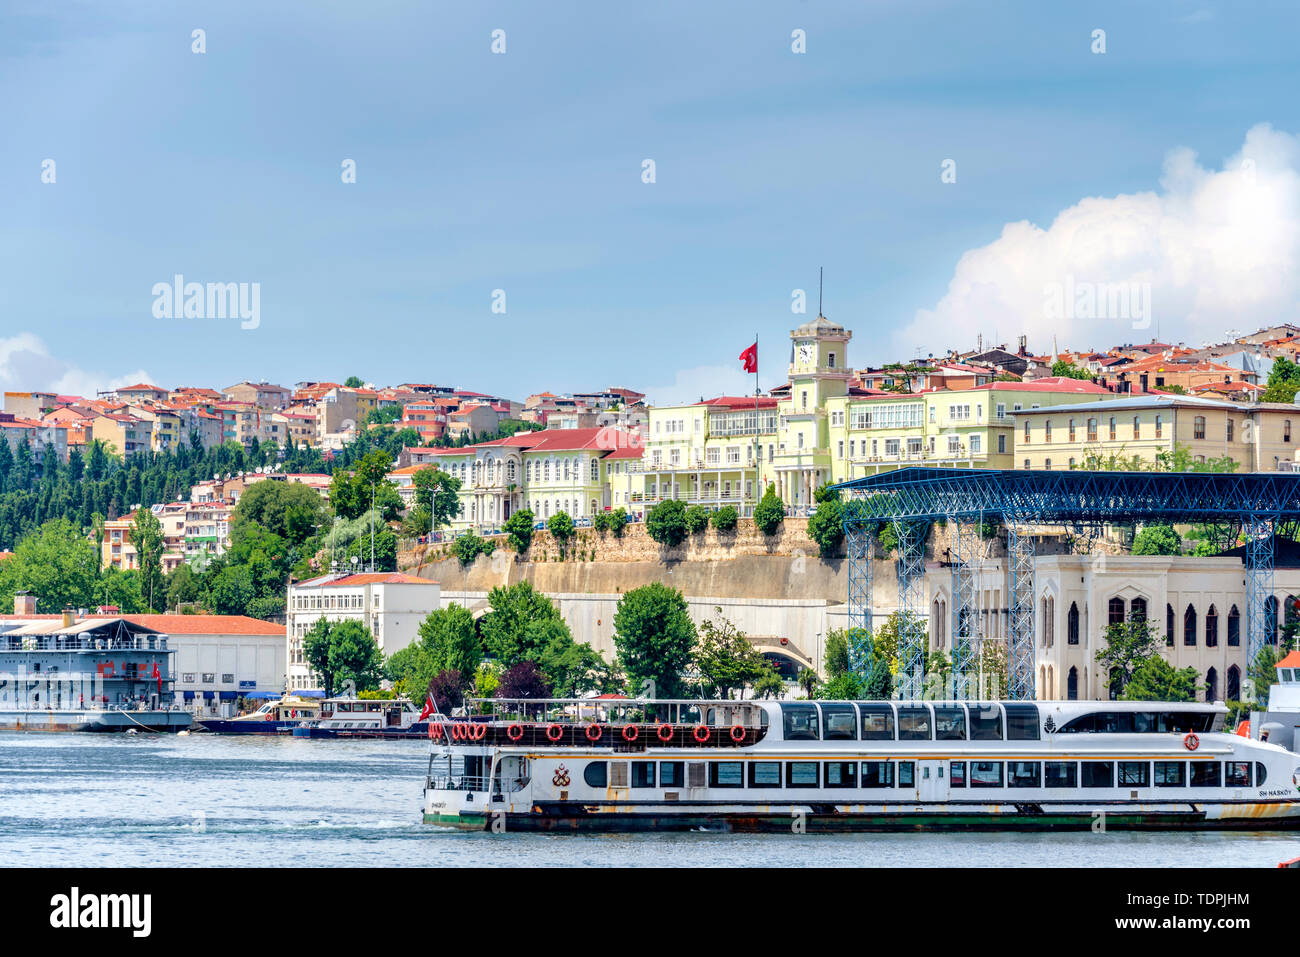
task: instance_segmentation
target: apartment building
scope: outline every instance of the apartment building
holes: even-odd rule
[[[152,448],[153,422],[125,412],[101,412],[96,414],[90,424],[91,438],[106,443],[118,454],[127,459],[138,452],[147,452]]]
[[[245,381],[221,390],[226,401],[252,405],[267,411],[281,411],[290,404],[291,390],[281,386],[264,381],[257,383]]]

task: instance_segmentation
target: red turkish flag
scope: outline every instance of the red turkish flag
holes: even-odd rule
[[[757,341],[741,353],[738,358],[742,361],[745,373],[757,373],[758,351]]]

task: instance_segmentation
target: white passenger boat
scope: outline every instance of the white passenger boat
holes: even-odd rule
[[[420,738],[427,732],[426,724],[420,720],[420,713],[411,700],[406,698],[372,699],[338,697],[321,700],[318,719],[299,723],[290,733],[295,737],[328,738]]]
[[[589,700],[503,701],[472,701],[479,719],[432,718],[423,811],[426,823],[488,830],[756,830],[859,831],[906,829],[1271,829],[1300,827],[1300,758],[1280,747],[1224,732],[1224,704],[1082,701],[1040,702],[926,702],[610,701],[592,718]]]

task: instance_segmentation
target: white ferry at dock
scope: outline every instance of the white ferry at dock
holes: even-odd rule
[[[430,753],[423,802],[424,822],[465,829],[591,831],[681,830],[806,831],[1132,829],[1300,829],[1300,758],[1282,748],[1224,732],[1224,704],[1084,701],[994,702],[880,701],[656,701],[627,699],[602,703],[593,716],[591,700],[487,700],[471,702],[482,718],[429,720]]]

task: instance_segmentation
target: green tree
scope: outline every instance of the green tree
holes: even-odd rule
[[[572,519],[565,511],[559,510],[547,520],[547,528],[560,549],[565,549],[574,532],[574,524]]]
[[[247,567],[238,565],[229,565],[219,569],[209,583],[205,604],[213,614],[241,615],[245,614],[249,603],[255,596],[252,575]]]
[[[684,521],[688,534],[695,534],[703,531],[707,528],[709,520],[708,510],[702,506],[696,505],[686,509],[684,516]]]
[[[1074,366],[1066,360],[1062,359],[1058,359],[1052,366],[1052,375],[1056,377],[1064,377],[1082,380],[1091,380],[1092,374],[1086,370]]]
[[[327,697],[341,690],[347,693],[376,690],[384,672],[383,657],[374,638],[361,622],[351,619],[334,622],[321,618],[308,631],[303,640],[303,651],[306,662],[322,677]]]
[[[187,562],[183,562],[168,576],[167,587],[167,605],[169,609],[176,609],[181,605],[200,601],[202,597],[202,581]]]
[[[807,529],[809,537],[818,545],[821,558],[831,558],[837,555],[844,540],[843,507],[837,491],[833,492],[823,486],[818,492],[819,497],[816,511],[808,520]],[[825,492],[825,497],[820,497]]]
[[[609,515],[608,527],[616,539],[621,539],[629,520],[626,509],[621,506],[612,510]]]
[[[140,576],[135,569],[123,570],[113,565],[95,581],[92,604],[96,607],[104,606],[115,607],[123,614],[137,614],[147,611],[141,592]]]
[[[14,595],[19,591],[27,591],[36,595],[38,613],[57,613],[66,607],[88,607],[92,604],[93,588],[99,564],[99,556],[94,547],[67,519],[57,518],[44,523],[33,533],[19,541],[12,556],[0,563],[0,600],[5,608],[12,608]]]
[[[495,544],[471,532],[467,532],[456,539],[452,547],[462,566],[468,566],[481,554],[491,555],[495,548]]]
[[[1197,700],[1198,674],[1195,668],[1191,667],[1176,670],[1160,655],[1156,654],[1141,661],[1134,669],[1120,696],[1122,700],[1145,701],[1191,702]]]
[[[243,492],[231,516],[231,537],[233,542],[256,530],[261,530],[277,536],[285,542],[287,547],[301,546],[316,535],[316,527],[327,523],[328,510],[320,494],[307,485],[296,482],[264,480],[251,485]]]
[[[646,516],[646,531],[652,540],[666,547],[677,547],[686,538],[688,531],[686,520],[686,506],[678,499],[667,499],[650,508]]]
[[[715,607],[718,621],[706,620],[699,626],[698,642],[694,650],[694,662],[704,684],[711,694],[724,699],[730,699],[732,690],[740,691],[743,698],[743,688],[751,685],[764,675],[770,665],[735,625],[723,616],[721,607]]]
[[[166,585],[162,565],[164,541],[161,523],[151,510],[142,507],[135,512],[130,532],[131,542],[136,551],[141,581],[141,593],[150,612],[156,612],[166,604]]]
[[[448,524],[462,513],[462,505],[458,494],[462,486],[462,481],[439,469],[427,468],[416,472],[413,481],[416,504],[430,511],[432,517],[431,532]]]
[[[1132,555],[1182,555],[1182,542],[1171,525],[1147,525],[1135,537],[1132,549]]]
[[[738,523],[738,511],[732,506],[723,506],[712,513],[710,521],[715,529],[720,532],[734,530]]]
[[[1260,398],[1263,402],[1293,403],[1300,388],[1300,366],[1279,355],[1273,362],[1264,392]]]
[[[545,622],[553,622],[567,629],[558,610],[549,598],[526,581],[507,586],[497,586],[488,593],[488,603],[491,610],[480,619],[479,629],[484,649],[507,668],[523,660],[539,660],[543,645],[551,640],[553,630],[541,627]]]
[[[363,380],[357,376],[353,375],[348,377],[343,384],[345,388],[353,389],[362,388],[364,384]]]
[[[526,508],[517,510],[507,519],[503,526],[503,530],[507,536],[507,542],[510,548],[517,553],[522,554],[530,547],[534,529],[534,515],[532,511]]]
[[[1105,646],[1097,652],[1096,659],[1103,669],[1103,674],[1109,676],[1112,690],[1119,694],[1128,685],[1138,667],[1145,661],[1156,655],[1161,638],[1157,636],[1154,624],[1144,618],[1130,616],[1126,621],[1110,624],[1104,632]]]
[[[614,618],[614,643],[620,663],[629,681],[638,694],[644,682],[652,682],[654,698],[683,698],[685,690],[683,675],[690,662],[696,639],[696,630],[681,592],[656,582],[626,592],[619,603]]]
[[[756,527],[766,535],[774,534],[783,521],[785,514],[785,506],[776,494],[774,485],[770,484],[754,511],[753,518]]]
[[[828,678],[833,680],[848,673],[849,667],[849,648],[847,631],[843,629],[832,629],[827,634],[824,649],[825,670]]]
[[[302,642],[302,651],[304,660],[321,679],[327,696],[332,696],[334,689],[334,675],[330,660],[330,639],[331,623],[322,616],[304,634]]]
[[[776,669],[769,663],[767,668],[754,683],[752,690],[754,698],[780,698],[784,693],[785,687],[784,683]]]
[[[820,680],[816,671],[809,667],[805,667],[800,670],[797,679],[798,683],[805,692],[806,697],[810,699],[814,698]]]
[[[418,630],[419,640],[429,654],[431,665],[435,673],[444,670],[457,670],[466,675],[473,675],[483,658],[483,650],[477,634],[472,614],[460,604],[453,602],[443,609],[436,609],[425,618]]]

